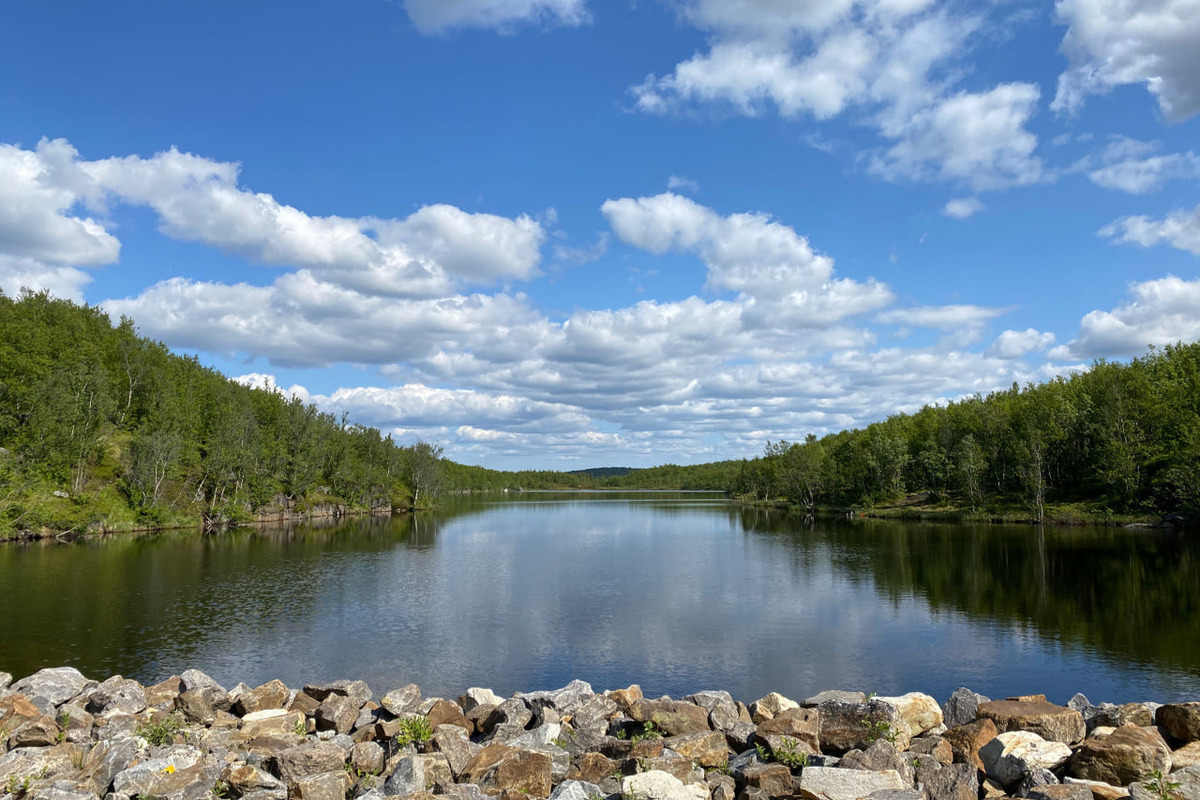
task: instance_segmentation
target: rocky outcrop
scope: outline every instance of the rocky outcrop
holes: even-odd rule
[[[70,668],[58,667],[16,681],[0,673],[0,800],[387,800],[525,800],[797,800],[963,800],[1007,796],[1049,800],[1161,798],[1164,786],[1183,800],[1200,800],[1200,744],[1193,727],[1200,703],[1093,705],[1079,695],[1068,709],[1039,696],[993,701],[961,688],[942,705],[920,693],[878,698],[841,690],[814,694],[801,703],[773,692],[746,706],[723,691],[700,691],[681,699],[646,699],[638,686],[601,693],[579,680],[557,690],[521,693],[503,699],[487,688],[471,687],[455,700],[425,696],[412,684],[376,696],[364,682],[347,680],[290,688],[279,681],[228,689],[194,669],[147,687],[118,675],[99,683]]]

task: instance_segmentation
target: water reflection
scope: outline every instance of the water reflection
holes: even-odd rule
[[[578,676],[602,688],[638,682],[652,695],[721,687],[748,701],[774,689],[796,697],[834,686],[890,693],[918,689],[942,698],[960,684],[994,695],[1043,691],[1062,701],[1079,689],[1096,699],[1175,699],[1200,693],[1200,571],[1196,541],[1155,532],[912,525],[816,520],[735,507],[712,495],[525,493],[502,498],[460,499],[442,513],[206,537],[176,534],[68,545],[0,547],[0,597],[20,598],[0,620],[0,668],[20,676],[45,665],[74,664],[95,677],[119,672],[150,682],[195,665],[228,684],[281,678],[290,684],[349,676],[365,678],[378,691],[414,681],[428,692],[453,696],[472,684],[501,691],[556,687]]]

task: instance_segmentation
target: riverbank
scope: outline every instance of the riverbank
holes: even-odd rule
[[[920,692],[881,698],[850,691],[827,691],[798,701],[773,693],[746,704],[721,691],[703,691],[678,699],[646,699],[638,686],[603,693],[578,680],[559,690],[518,693],[503,699],[488,689],[470,688],[455,700],[424,696],[414,684],[376,694],[363,681],[343,680],[291,688],[275,680],[254,689],[241,683],[228,690],[197,669],[147,687],[116,675],[98,683],[67,667],[47,669],[17,681],[0,672],[0,796],[5,800],[203,800],[326,800],[445,797],[461,800],[548,798],[555,800],[767,800],[798,797],[825,800],[970,800],[982,797],[1200,799],[1200,703],[1094,705],[1080,694],[1061,707],[1038,695],[994,701],[962,688],[941,703]]]

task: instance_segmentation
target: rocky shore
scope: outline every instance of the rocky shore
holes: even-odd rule
[[[471,688],[455,700],[424,697],[414,684],[376,696],[364,682],[349,680],[291,688],[276,680],[255,688],[240,684],[228,690],[197,669],[148,687],[116,675],[98,683],[72,668],[53,668],[16,681],[0,672],[0,800],[385,800],[489,800],[768,800],[797,797],[812,800],[973,800],[1008,796],[1058,800],[1200,800],[1200,703],[1094,705],[1080,694],[1061,707],[1039,695],[993,700],[961,688],[943,703],[921,693],[871,698],[859,692],[829,691],[798,701],[773,693],[746,705],[723,691],[704,691],[682,698],[645,698],[638,686],[600,693],[578,680],[561,689],[499,697],[488,689]]]

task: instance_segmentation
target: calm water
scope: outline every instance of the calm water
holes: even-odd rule
[[[580,677],[600,690],[640,683],[649,696],[723,687],[747,702],[773,690],[798,698],[828,688],[854,688],[886,694],[920,689],[942,700],[960,684],[992,696],[1042,691],[1061,703],[1080,690],[1096,701],[1200,699],[1200,542],[1195,538],[1156,532],[917,525],[804,520],[785,514],[739,509],[712,495],[543,493],[462,502],[436,515],[204,537],[184,534],[0,547],[0,669],[21,676],[44,666],[71,664],[98,679],[117,672],[150,683],[189,667],[202,668],[227,686],[280,678],[290,685],[343,677],[365,678],[377,693],[414,681],[428,694],[455,696],[471,685],[501,692],[554,688]]]

